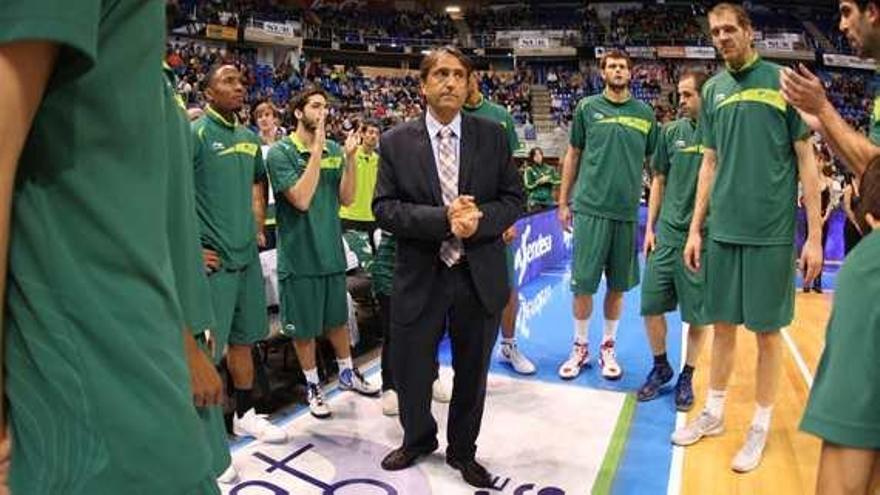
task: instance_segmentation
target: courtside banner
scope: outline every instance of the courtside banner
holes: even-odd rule
[[[829,66],[850,68],[868,70],[875,70],[876,66],[876,62],[872,59],[862,59],[855,56],[836,54],[827,54],[823,54],[823,61],[825,65]]]
[[[257,21],[246,27],[244,31],[244,40],[249,41],[298,47],[302,45],[302,31],[300,23],[281,23]]]
[[[521,218],[516,224],[517,228],[517,236],[510,247],[514,253],[515,280],[511,284],[518,288],[538,277],[543,270],[563,264],[570,256],[571,250],[571,234],[563,232],[557,218],[557,208]]]
[[[225,40],[230,41],[238,41],[238,29],[234,27],[230,27],[213,24],[208,24],[206,27],[206,37],[208,38]]]

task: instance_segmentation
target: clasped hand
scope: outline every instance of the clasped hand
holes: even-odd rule
[[[479,221],[483,214],[477,206],[473,197],[467,195],[463,195],[456,198],[447,208],[447,216],[451,230],[454,236],[460,239],[465,239],[469,238],[475,234],[479,225]]]

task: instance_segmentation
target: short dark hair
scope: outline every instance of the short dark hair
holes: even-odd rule
[[[708,13],[707,17],[709,16],[718,15],[723,12],[730,12],[734,14],[740,27],[746,29],[744,28],[752,29],[752,22],[749,15],[743,6],[736,4],[726,2],[722,2],[714,6]]]
[[[871,228],[865,219],[866,214],[871,213],[876,219],[880,219],[880,156],[871,161],[860,179],[859,191],[860,201],[856,211],[856,219],[864,235],[866,235],[870,232]]]
[[[378,120],[371,118],[367,118],[362,121],[361,126],[362,129],[370,128],[370,127],[378,129],[381,134],[382,128]]]
[[[228,67],[232,67],[239,71],[238,67],[231,63],[221,63],[223,62],[212,65],[204,81],[205,89],[211,87],[221,69]]]
[[[329,94],[322,88],[318,86],[309,86],[296,95],[290,102],[289,107],[290,113],[295,124],[297,120],[295,113],[296,110],[303,111],[310,98],[313,96],[318,95],[322,96],[325,100],[329,102]]]
[[[864,12],[867,8],[869,4],[874,4],[880,10],[880,0],[841,0],[840,4],[844,1],[848,1],[855,4],[858,7],[859,11]]]
[[[622,50],[617,49],[613,49],[605,53],[602,57],[600,61],[600,69],[604,71],[607,59],[622,59],[626,61],[628,70],[632,70],[633,64],[632,60],[628,53]]]
[[[693,78],[697,92],[701,93],[703,86],[708,79],[708,75],[705,71],[698,69],[687,69],[680,75],[679,81],[682,81],[688,78]]]
[[[425,82],[431,70],[439,61],[441,55],[450,55],[456,58],[465,68],[467,77],[473,73],[473,62],[462,52],[456,47],[450,45],[446,45],[441,47],[433,49],[426,54],[422,59],[419,68],[421,81]]]

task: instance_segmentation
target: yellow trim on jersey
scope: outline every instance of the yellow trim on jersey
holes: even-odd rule
[[[260,146],[254,143],[242,142],[244,143],[237,143],[232,147],[226,149],[218,154],[218,156],[222,156],[235,153],[240,153],[248,155],[252,157],[256,156],[256,153],[260,151]]]
[[[747,102],[759,103],[771,106],[782,112],[786,112],[787,105],[780,91],[771,89],[761,88],[755,88],[753,89],[747,89],[728,97],[716,107],[719,108],[732,104]]]
[[[683,153],[703,154],[704,152],[704,147],[701,145],[693,145],[695,146],[691,146],[678,150]]]
[[[880,96],[878,96],[874,98],[873,103],[873,111],[872,113],[873,121],[876,122],[880,121]]]
[[[289,135],[289,138],[299,153],[310,153],[310,148],[300,141],[299,137],[294,132]],[[329,152],[329,148],[325,139],[324,150],[325,154]]]
[[[235,122],[230,122],[218,112],[209,105],[205,106],[205,112],[211,117],[223,125],[228,126],[226,127],[234,128],[238,122],[237,121],[237,116]]]
[[[618,116],[614,117],[608,117],[597,121],[596,124],[618,124],[635,129],[645,134],[649,133],[652,125],[651,121],[642,118],[622,116]]]

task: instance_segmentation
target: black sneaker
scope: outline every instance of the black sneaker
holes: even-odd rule
[[[640,388],[637,393],[637,399],[640,401],[647,401],[655,399],[658,396],[660,388],[671,380],[675,376],[671,366],[667,365],[657,366],[655,365],[650,372],[645,382]]]
[[[688,411],[693,407],[694,401],[694,395],[692,385],[692,373],[681,373],[674,388],[676,410],[684,412]]]

